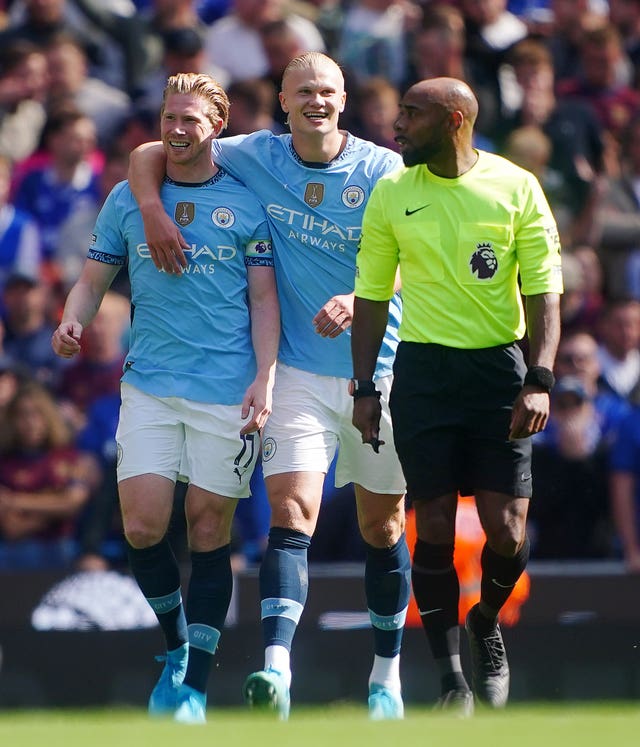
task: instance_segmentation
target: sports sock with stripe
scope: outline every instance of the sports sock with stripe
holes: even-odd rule
[[[143,594],[154,611],[157,617],[166,640],[167,650],[173,651],[188,641],[186,619],[181,596],[179,568],[173,552],[166,537],[160,542],[147,548],[137,549],[127,543],[128,558],[131,570]]]
[[[201,692],[206,692],[211,663],[227,614],[232,594],[233,580],[230,559],[230,546],[226,545],[213,551],[207,552],[191,552],[192,569],[186,603],[189,641],[189,661],[184,683]]]

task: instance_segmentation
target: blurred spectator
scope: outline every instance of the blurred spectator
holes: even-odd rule
[[[29,214],[16,208],[8,202],[11,177],[11,162],[4,156],[0,154],[0,290],[2,289],[7,278],[14,273],[30,276],[37,276],[41,269],[42,255],[39,231],[35,222]]]
[[[365,139],[398,152],[398,146],[394,139],[395,135],[394,123],[398,115],[398,110],[400,95],[396,87],[383,77],[372,77],[359,86],[355,90],[357,127],[355,134]]]
[[[135,100],[144,89],[148,78],[154,74],[162,63],[163,49],[163,35],[170,30],[189,28],[201,32],[205,29],[196,11],[192,0],[151,0],[138,12],[122,13],[122,0],[113,0],[109,3],[99,0],[74,0],[88,18],[99,28],[119,45],[124,59],[125,76],[120,86]]]
[[[51,300],[50,284],[41,277],[13,273],[6,279],[3,294],[4,318],[5,332],[4,349],[17,363],[26,368],[37,381],[52,390],[57,386],[62,369],[68,364],[53,352],[51,345],[51,337],[55,328],[51,318]]]
[[[612,450],[610,462],[610,489],[611,511],[616,534],[616,541],[619,554],[623,557],[627,570],[631,573],[640,573],[640,404],[637,389],[632,398],[632,406],[627,416],[621,423]]]
[[[43,387],[31,381],[20,387],[7,407],[0,451],[0,565],[3,569],[27,568],[51,568],[69,565],[75,554],[74,536],[76,529],[76,521],[98,479],[98,468],[91,458],[82,454],[73,446],[70,434],[53,398]]]
[[[102,478],[92,495],[81,520],[78,533],[78,557],[75,565],[85,570],[104,570],[114,562],[120,561],[126,564],[126,552],[119,507],[117,484],[117,446],[115,438],[121,401],[119,386],[117,391],[97,397],[87,409],[85,427],[76,440],[77,447],[84,452],[91,453],[100,465]]]
[[[632,84],[636,89],[640,83],[640,0],[609,0],[609,14],[610,20],[617,28],[621,36],[626,54],[633,68]]]
[[[409,63],[407,54],[409,35],[417,26],[421,18],[421,10],[417,4],[409,1],[401,2],[394,0],[354,0],[347,8],[344,15],[339,46],[337,52],[337,59],[354,77],[357,83],[361,83],[374,76],[387,78],[394,86],[399,87],[406,81]]]
[[[628,402],[599,385],[601,372],[597,342],[593,335],[583,330],[563,332],[559,343],[554,370],[557,379],[571,378],[580,382],[597,413],[601,434],[607,446],[611,444],[619,425],[629,408]]]
[[[15,161],[27,158],[37,149],[41,133],[46,121],[45,100],[48,80],[46,59],[44,53],[35,45],[25,40],[15,40],[0,48],[0,154]]]
[[[604,271],[598,254],[592,246],[579,244],[572,247],[571,254],[579,263],[581,270],[583,286],[583,304],[577,320],[581,327],[591,331],[595,330],[605,302],[604,285]]]
[[[16,206],[30,213],[37,221],[42,233],[44,259],[54,262],[59,244],[59,231],[66,220],[76,211],[93,211],[101,202],[99,178],[89,158],[96,145],[95,125],[88,116],[73,108],[52,113],[49,117],[43,133],[44,149],[52,159],[48,165],[34,169],[24,177],[17,190],[15,201]]]
[[[6,408],[16,393],[22,382],[26,381],[28,377],[27,373],[16,364],[12,357],[5,353],[0,353],[0,417],[4,424],[5,420]]]
[[[442,2],[430,3],[425,7],[422,22],[412,35],[412,47],[407,85],[425,79],[436,77],[452,77],[461,79],[469,84],[478,98],[480,105],[476,127],[477,133],[492,137],[496,116],[495,81],[481,80],[480,69],[477,74],[475,60],[465,54],[466,46],[466,31],[464,18],[460,9],[453,5]]]
[[[584,30],[599,27],[607,22],[607,14],[591,0],[550,0],[550,8],[554,19],[548,27],[549,35],[545,37],[545,42],[551,52],[557,81],[562,81],[575,75],[581,70],[580,47]]]
[[[4,423],[5,411],[8,404],[15,394],[20,385],[31,378],[30,371],[26,366],[22,366],[13,356],[6,352],[5,347],[5,326],[3,321],[0,317],[0,423]]]
[[[285,18],[299,37],[304,51],[324,51],[324,42],[318,30],[311,21],[297,14],[285,12],[284,0],[234,0],[231,12],[212,24],[206,32],[206,50],[210,62],[227,71],[231,82],[251,78],[259,78],[268,74],[268,63],[262,42],[260,31],[267,23]]]
[[[549,420],[546,429],[533,437],[533,469],[535,473],[534,495],[529,515],[529,526],[532,539],[532,557],[542,559],[555,558],[603,558],[611,556],[611,530],[609,522],[609,509],[607,476],[608,450],[601,423],[592,399],[579,379],[574,377],[560,377],[552,391],[552,400]]]
[[[43,50],[54,35],[64,31],[74,35],[86,50],[91,60],[93,74],[106,80],[116,77],[115,85],[122,82],[121,69],[117,58],[109,53],[109,40],[94,26],[88,23],[86,18],[76,9],[84,4],[79,0],[68,3],[64,0],[15,0],[11,5],[9,24],[0,34],[0,49],[17,39],[28,40]],[[115,0],[101,0],[102,4],[111,5]],[[124,1],[118,0],[122,7]]]
[[[527,36],[527,27],[523,21],[507,10],[507,0],[461,0],[460,5],[464,15],[466,30],[466,40],[465,55],[474,71],[474,80],[485,94],[479,103],[486,111],[478,126],[482,126],[483,135],[490,136],[492,129],[496,126],[503,101],[508,101],[512,95],[513,83],[504,73],[503,64],[506,52],[516,43]]]
[[[128,155],[136,147],[148,141],[160,139],[159,118],[159,110],[149,105],[135,103],[132,110],[122,123],[117,137],[110,150],[113,152],[122,151]]]
[[[206,73],[215,78],[221,85],[226,86],[228,77],[226,72],[221,68],[213,66],[209,61],[205,51],[202,33],[193,27],[186,27],[165,30],[161,35],[162,47],[162,56],[159,66],[150,74],[146,78],[136,99],[136,106],[159,112],[161,107],[163,92],[169,76],[182,72]]]
[[[506,59],[513,71],[521,99],[514,109],[504,111],[496,130],[496,139],[501,148],[511,132],[516,128],[529,125],[540,127],[550,140],[552,147],[548,166],[561,177],[566,202],[573,216],[580,214],[593,187],[595,175],[602,171],[604,146],[602,135],[602,127],[594,111],[587,103],[574,100],[570,103],[556,96],[552,58],[549,52],[542,42],[532,39],[524,39],[511,49]]]
[[[261,29],[261,37],[264,51],[267,62],[267,73],[263,76],[273,87],[275,92],[281,91],[282,77],[285,69],[292,59],[305,51],[302,41],[291,24],[284,18],[266,23]],[[287,115],[282,109],[278,98],[276,96],[271,112],[272,117],[284,130],[286,123]]]
[[[620,174],[607,180],[598,213],[598,247],[605,274],[605,285],[608,298],[618,298],[632,296],[640,300],[640,116],[635,116],[624,133],[621,144]]]
[[[99,210],[104,200],[114,186],[127,178],[129,155],[131,148],[127,147],[126,137],[131,134],[126,128],[121,135],[124,144],[115,143],[104,153],[105,159],[99,178],[100,199],[93,206],[87,205],[85,209],[74,211],[62,225],[58,233],[58,247],[55,258],[57,276],[64,296],[76,281],[84,264]],[[110,288],[128,297],[130,293],[127,268],[123,266]]]
[[[411,73],[409,83],[434,77],[455,77],[466,81],[471,85],[473,80],[469,73],[469,62],[464,55],[466,40],[465,22],[461,11],[456,6],[442,2],[430,4],[425,8],[422,22],[413,34],[410,64]]]
[[[63,403],[65,415],[77,434],[85,427],[88,409],[95,400],[105,395],[119,394],[125,354],[126,353],[125,334],[128,327],[130,311],[130,301],[118,293],[110,290],[105,295],[96,316],[83,332],[81,354],[63,371],[56,393],[59,400]]]
[[[584,317],[587,305],[586,279],[582,264],[571,252],[563,252],[562,263],[562,271],[564,291],[560,299],[561,326],[564,332],[582,330],[587,327],[587,321],[593,321]]]
[[[538,125],[530,124],[513,129],[505,139],[502,152],[510,160],[534,174],[542,186],[551,208],[558,227],[562,247],[570,245],[573,233],[574,209],[571,190],[562,174],[551,166],[551,157],[553,148],[551,140]],[[565,291],[569,290],[565,285]]]
[[[130,98],[124,91],[89,75],[87,55],[82,46],[70,34],[60,33],[51,38],[45,50],[49,76],[48,99],[50,111],[60,108],[61,104],[75,107],[94,121],[99,146],[104,148],[110,143],[122,121],[128,112],[131,104]]]
[[[223,136],[230,136],[250,133],[262,129],[267,129],[277,134],[283,133],[285,129],[273,116],[276,107],[280,108],[279,101],[273,86],[268,80],[262,79],[246,80],[234,82],[227,89],[227,94],[231,105],[229,121]]]
[[[603,309],[598,326],[599,350],[599,358],[601,369],[601,385],[621,398],[626,400],[640,381],[640,301],[633,299],[621,299],[608,302]]]
[[[593,108],[603,127],[618,140],[625,129],[636,114],[640,113],[640,92],[629,85],[629,61],[624,50],[619,32],[614,25],[608,24],[584,32],[580,45],[581,72],[563,81],[558,81],[557,88],[558,95],[570,102],[577,100],[588,102]]]

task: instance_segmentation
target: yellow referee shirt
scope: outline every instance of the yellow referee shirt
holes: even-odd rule
[[[403,312],[400,334],[402,341],[431,342],[458,348],[481,348],[510,343],[524,335],[526,328],[519,283],[525,296],[562,291],[560,246],[556,224],[539,182],[532,174],[500,156],[480,151],[478,160],[472,169],[454,180],[433,175],[425,165],[401,169],[381,178],[373,190],[366,207],[357,264],[355,291],[357,296],[372,300],[386,300],[392,297],[396,270],[399,264],[402,284]]]

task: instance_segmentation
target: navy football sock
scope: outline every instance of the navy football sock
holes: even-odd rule
[[[260,585],[262,627],[265,647],[272,645],[281,645],[290,650],[297,626],[307,598],[308,580],[307,552],[311,539],[308,535],[297,531],[273,526],[269,533],[268,545],[261,564],[259,577]]]
[[[392,548],[375,548],[366,544],[365,586],[368,609],[374,632],[375,650],[376,655],[390,658],[399,654],[410,595],[411,561],[404,534]]]
[[[169,543],[166,538],[159,543],[148,548],[136,549],[127,543],[129,563],[132,572],[143,594],[154,611],[164,634],[168,650],[174,650],[188,641],[186,620],[181,596],[179,567]]]
[[[230,546],[227,545],[210,552],[191,552],[192,569],[187,598],[187,612],[189,643],[189,661],[184,683],[202,692],[206,692],[211,663],[227,614],[232,594],[233,582],[230,559]]]

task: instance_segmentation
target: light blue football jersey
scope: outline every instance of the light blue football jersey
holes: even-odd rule
[[[315,332],[312,319],[332,296],[354,292],[355,260],[365,204],[373,187],[380,176],[403,165],[400,155],[349,134],[344,151],[330,163],[312,164],[301,160],[293,147],[291,135],[279,135],[263,130],[250,135],[219,139],[212,143],[214,160],[247,185],[256,194],[266,211],[273,239],[275,267],[281,311],[282,331],[279,358],[284,363],[319,375],[348,377],[352,375],[350,332],[333,339],[322,337]],[[390,374],[398,340],[400,301],[396,294],[390,305],[389,323],[378,361],[376,376]]]
[[[125,361],[123,380],[150,394],[162,397],[175,396],[206,403],[239,404],[256,373],[256,362],[251,339],[248,294],[247,266],[273,266],[270,235],[264,211],[252,193],[231,175],[221,170],[203,185],[184,185],[165,179],[160,193],[166,210],[174,219],[191,249],[185,252],[189,265],[181,276],[158,272],[152,260],[145,239],[141,215],[127,182],[120,182],[110,193],[98,217],[88,256],[92,259],[112,264],[128,264],[132,301],[132,323],[129,350]]]

